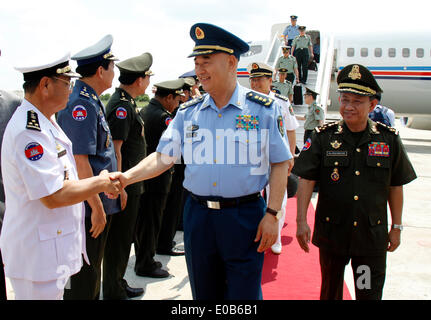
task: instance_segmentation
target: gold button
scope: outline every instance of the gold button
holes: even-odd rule
[[[215,183],[214,181],[213,186],[216,187],[217,185],[216,181]]]
[[[357,171],[354,173],[358,176],[361,174],[359,173],[361,172]]]
[[[220,136],[216,136],[216,139],[219,140],[220,138]]]
[[[362,151],[360,150],[362,149],[358,148],[356,150],[358,153]]]
[[[62,231],[61,230],[57,230],[57,235],[61,235]]]
[[[356,221],[353,223],[354,227],[357,227],[358,223]]]
[[[214,163],[217,163],[217,161],[218,160],[214,159]]]
[[[339,162],[334,162],[334,165],[337,166],[339,165]]]
[[[249,142],[248,138],[246,141],[247,145]]]
[[[218,116],[220,118],[223,116],[219,113]]]
[[[326,217],[326,221],[329,222],[330,220],[330,218],[328,217]]]
[[[355,202],[356,201],[360,198],[356,195],[354,197]]]
[[[380,219],[379,221],[378,219],[377,224],[380,225],[381,223]]]
[[[377,163],[377,167],[380,167],[381,165],[381,163]]]

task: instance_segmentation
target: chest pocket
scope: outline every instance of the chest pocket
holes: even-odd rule
[[[326,151],[326,154],[324,155],[323,164],[324,167],[322,171],[322,175],[321,181],[326,181],[332,185],[341,183],[348,175],[347,173],[350,162],[347,151],[337,151],[338,155],[334,156],[332,151]],[[340,153],[346,156],[339,156]]]
[[[347,155],[348,155],[346,150],[345,156],[333,156],[330,154],[326,153],[324,156],[323,163],[324,167],[348,167],[350,162],[350,160]]]
[[[391,161],[390,158],[383,157],[379,157],[367,156],[367,160],[366,161],[367,165],[370,169],[371,173],[370,176],[370,180],[374,181],[375,182],[385,184],[389,183],[389,174]]]

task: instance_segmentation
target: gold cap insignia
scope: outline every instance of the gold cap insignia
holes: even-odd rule
[[[201,28],[197,27],[196,26],[195,32],[196,38],[199,40],[201,40],[205,38],[205,36],[204,32]]]
[[[361,75],[359,66],[358,65],[354,65],[352,68],[351,72],[349,73],[348,77],[353,80],[361,79],[362,75]]]
[[[259,69],[259,65],[257,63],[253,63],[252,65],[252,69]]]

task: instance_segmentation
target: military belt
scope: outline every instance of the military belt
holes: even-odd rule
[[[234,198],[210,197],[200,196],[190,193],[191,197],[197,202],[206,207],[210,209],[217,210],[224,209],[222,208],[236,207],[244,203],[255,201],[261,197],[260,193],[256,193],[240,197]]]

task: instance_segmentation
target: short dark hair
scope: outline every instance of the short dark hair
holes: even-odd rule
[[[125,73],[121,73],[119,78],[118,79],[121,84],[126,85],[130,85],[134,83],[139,77],[145,78],[145,75],[141,74]]]
[[[24,93],[29,94],[33,94],[38,86],[42,78],[38,78],[40,79],[36,79],[25,81],[23,84]]]
[[[112,60],[108,60],[104,59],[104,60],[80,66],[76,67],[76,72],[80,74],[83,77],[90,77],[96,74],[97,70],[101,65],[107,71]]]

